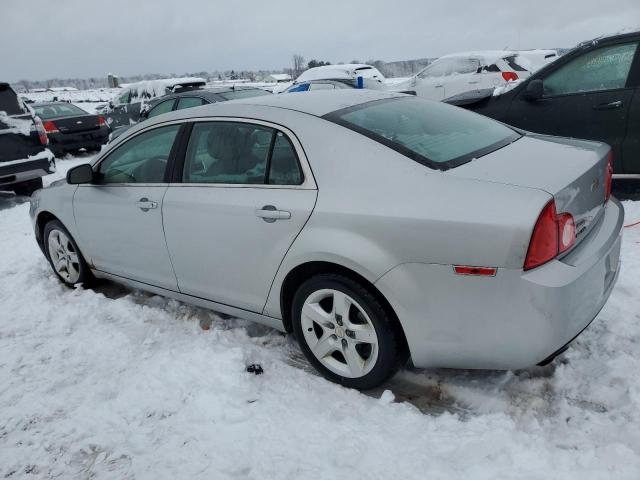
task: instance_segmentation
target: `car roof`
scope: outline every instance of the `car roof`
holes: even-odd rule
[[[311,91],[301,95],[278,94],[266,96],[253,97],[225,102],[226,105],[239,104],[288,109],[320,117],[334,111],[372,101],[398,97],[405,97],[405,94],[367,89],[342,89],[338,90],[327,90]],[[205,107],[198,107],[198,112],[194,112],[194,117],[202,114]],[[215,104],[207,107],[215,108]]]
[[[619,32],[609,34],[605,34],[595,38],[584,41],[578,44],[577,47],[582,47],[590,44],[595,43],[610,41],[621,39],[639,37],[640,35],[640,29],[625,29]]]

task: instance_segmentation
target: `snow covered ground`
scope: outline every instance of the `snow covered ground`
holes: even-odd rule
[[[364,394],[329,383],[312,372],[292,339],[269,329],[107,283],[93,290],[65,288],[57,281],[35,243],[29,220],[27,199],[0,194],[0,478],[191,479],[336,479],[340,478],[397,479],[431,478],[444,479],[640,479],[640,226],[625,229],[620,278],[610,300],[596,320],[563,357],[549,367],[513,372],[430,370],[401,373],[383,389]],[[624,201],[628,224],[640,219],[640,201]],[[59,160],[60,171],[47,179],[61,178],[69,167],[90,159],[86,157]],[[257,376],[244,371],[250,363],[260,363],[266,373]],[[211,322],[209,331],[199,328]]]

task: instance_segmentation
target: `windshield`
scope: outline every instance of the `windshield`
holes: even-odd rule
[[[270,93],[264,90],[258,89],[245,89],[241,90],[235,90],[218,94],[226,100],[230,100],[243,98],[247,98],[259,96],[270,95]]]
[[[326,119],[345,126],[387,146],[428,167],[443,170],[457,166],[489,153],[516,140],[520,137],[518,133],[502,124],[483,116],[455,107],[437,102],[432,102],[412,97],[396,97],[369,102],[333,112],[325,116]]]
[[[57,117],[65,117],[72,116],[87,115],[88,113],[72,104],[48,104],[44,105],[34,105],[32,107],[38,116],[43,119],[47,119]]]

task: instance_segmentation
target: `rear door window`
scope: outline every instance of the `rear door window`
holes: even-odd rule
[[[603,47],[583,54],[572,60],[544,78],[544,88],[545,96],[552,96],[577,93],[600,91],[625,88],[638,43],[636,42],[626,44]]]
[[[198,122],[193,126],[186,153],[182,180],[186,183],[245,184],[297,185],[302,183],[303,177],[295,150],[289,139],[282,132],[269,127],[242,122]]]

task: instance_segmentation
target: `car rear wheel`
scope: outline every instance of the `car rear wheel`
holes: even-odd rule
[[[376,387],[390,377],[396,371],[398,364],[398,345],[390,316],[375,296],[363,285],[347,277],[333,274],[322,274],[313,277],[303,283],[295,294],[292,306],[293,329],[303,352],[312,365],[328,379],[352,388],[365,389]]]
[[[68,286],[73,286],[80,283],[86,285],[90,283],[93,277],[84,259],[72,237],[63,225],[58,220],[52,220],[46,224],[44,231],[44,244],[46,255],[55,273],[62,282]]]
[[[37,190],[43,188],[43,182],[41,177],[38,178],[19,183],[13,186],[13,190],[16,195],[30,196]]]

